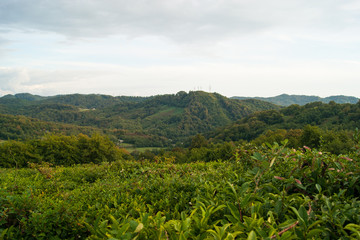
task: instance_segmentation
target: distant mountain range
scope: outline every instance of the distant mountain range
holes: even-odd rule
[[[354,104],[358,102],[359,100],[360,99],[352,96],[336,95],[338,96],[331,96],[323,98],[317,96],[297,95],[293,95],[283,94],[273,97],[232,97],[232,99],[238,99],[242,100],[249,99],[256,99],[269,102],[277,105],[284,106],[288,106],[293,104],[304,105],[308,103],[314,102],[318,102],[329,103],[330,101],[334,101],[336,103],[350,103]]]

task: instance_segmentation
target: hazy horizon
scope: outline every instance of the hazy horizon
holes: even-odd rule
[[[360,2],[352,0],[337,1],[283,0],[268,1],[262,0],[247,1],[243,0],[234,1],[212,0],[197,1],[193,0],[154,1],[94,0],[83,1],[77,0],[48,1],[44,0],[3,0],[0,4],[0,96],[24,92],[45,96],[79,93],[84,94],[105,94],[115,96],[148,96],[198,90],[217,92],[225,96],[270,97],[285,93],[291,95],[310,95],[323,97],[341,95],[360,97],[360,61],[359,57],[360,47]]]
[[[324,98],[338,96],[354,97],[357,98],[359,97],[354,96],[338,94],[340,95],[319,96],[317,95],[295,94],[291,94],[283,93],[278,95],[268,96],[243,96],[237,95],[231,96],[227,96],[217,92],[210,92],[202,90],[192,90],[184,92],[188,92],[186,93],[200,91],[210,93],[216,93],[224,96],[229,98],[233,97],[254,98],[258,98],[256,97],[262,98],[266,98],[277,97],[283,95],[296,96],[317,97]],[[30,94],[43,97],[51,97],[59,95],[70,95],[74,94],[89,95],[105,95],[113,97],[125,96],[128,97],[150,97],[159,95],[163,95],[164,94],[159,94],[143,96],[139,95],[115,95],[99,93],[66,93],[60,94],[48,95],[34,94],[26,92],[20,92],[18,93],[12,93],[1,95],[0,94],[0,98],[5,96],[7,95],[26,94]],[[177,92],[175,93],[164,93],[167,94],[176,94]],[[181,90],[178,92],[183,91],[185,90]]]

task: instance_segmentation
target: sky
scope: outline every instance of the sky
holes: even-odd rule
[[[145,96],[199,90],[219,93],[226,96],[274,96],[285,93],[322,96],[345,95],[360,97],[360,0],[346,0],[150,0],[0,0],[0,96],[25,92],[45,96],[76,93],[94,93],[118,96]]]

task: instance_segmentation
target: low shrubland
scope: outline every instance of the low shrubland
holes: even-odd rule
[[[122,159],[99,163],[78,164],[70,166],[57,166],[52,162],[33,162],[26,168],[0,168],[0,236],[4,239],[176,239],[356,239],[360,238],[359,161],[359,150],[356,145],[349,155],[335,155],[306,147],[299,149],[286,148],[286,141],[281,144],[269,144],[259,147],[248,145],[237,146],[232,158],[207,162],[197,161],[186,163],[175,163],[173,157],[157,156],[151,161],[144,159],[139,161]]]

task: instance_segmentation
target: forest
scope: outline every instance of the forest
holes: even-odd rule
[[[256,99],[230,99],[215,93],[196,91],[147,97],[115,97],[104,95],[83,95],[79,94],[45,97],[28,94],[8,95],[0,98],[0,239],[285,239],[360,239],[360,130],[360,103],[313,102],[302,105],[293,104],[286,107]]]

